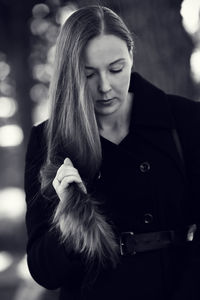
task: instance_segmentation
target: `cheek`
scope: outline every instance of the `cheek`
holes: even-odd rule
[[[124,94],[124,93],[128,92],[130,81],[130,73],[126,72],[128,73],[120,74],[122,75],[118,77],[115,84],[116,90],[118,90],[120,94]]]
[[[89,80],[87,83],[87,88],[89,92],[92,96],[94,96],[96,92],[96,85],[94,81],[95,80]]]

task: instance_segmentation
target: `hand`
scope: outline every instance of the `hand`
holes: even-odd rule
[[[57,171],[57,172],[52,184],[53,184],[54,190],[55,188],[57,194],[61,201],[64,201],[67,189],[71,183],[75,182],[83,191],[84,193],[88,193],[87,192],[85,185],[84,185],[77,169],[75,168],[74,167],[70,159],[68,158],[67,157],[64,161],[64,162]]]

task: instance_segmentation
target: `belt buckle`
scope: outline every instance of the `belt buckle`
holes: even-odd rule
[[[122,232],[120,236],[120,254],[123,256],[131,255],[135,255],[136,253],[136,251],[134,247],[134,241],[133,239],[134,233],[130,231],[131,232]],[[130,245],[128,241],[130,240],[130,238],[132,242],[131,244],[131,248],[132,248],[130,252],[129,245]]]

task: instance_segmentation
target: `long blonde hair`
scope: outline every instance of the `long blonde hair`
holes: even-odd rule
[[[84,50],[89,40],[103,33],[113,34],[126,41],[128,49],[132,51],[133,45],[133,41],[130,32],[120,17],[111,10],[105,7],[97,6],[89,6],[80,9],[73,13],[66,21],[61,30],[57,41],[54,71],[50,87],[51,113],[46,127],[47,149],[47,158],[45,163],[41,170],[42,186],[42,191],[47,190],[50,186],[58,168],[65,157],[69,157],[79,172],[86,185],[91,183],[100,170],[102,156],[99,133],[94,110],[93,102],[87,88],[87,81],[85,73],[83,55],[84,57]],[[77,253],[82,253],[90,261],[96,259],[100,263],[104,263],[107,259],[115,266],[118,260],[118,246],[112,226],[102,213],[98,202],[91,195],[83,193],[76,184],[71,184],[68,190],[66,202],[60,202],[56,208],[53,220],[53,224],[60,229],[63,242],[69,242]]]

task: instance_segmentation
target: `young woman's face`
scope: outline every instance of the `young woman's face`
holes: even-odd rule
[[[128,97],[128,93],[132,64],[132,53],[129,52],[125,41],[114,35],[101,35],[88,42],[85,52],[85,70],[89,89],[93,99],[96,114],[107,115],[120,111],[126,105]]]

